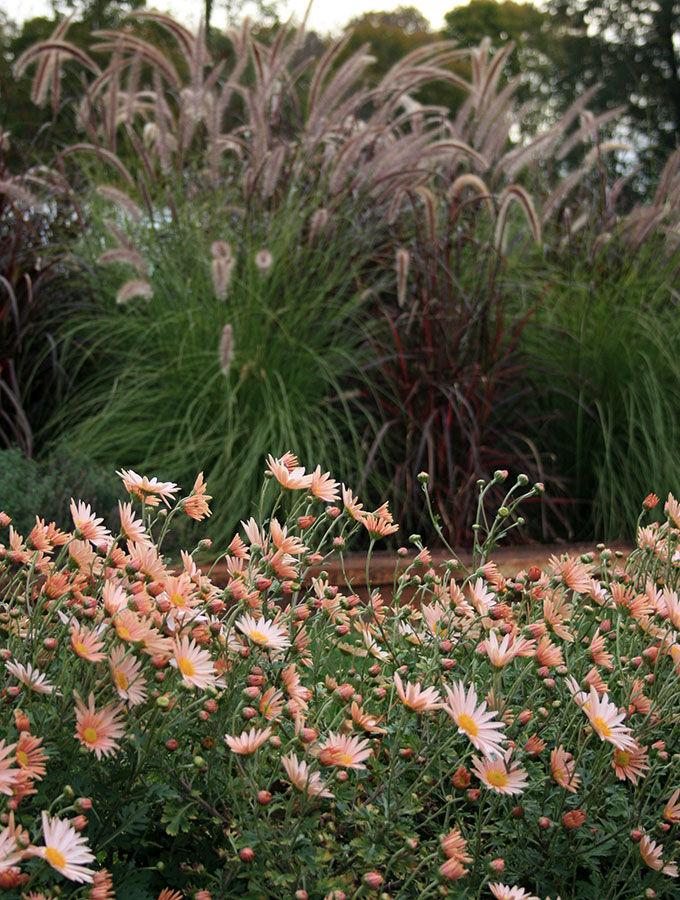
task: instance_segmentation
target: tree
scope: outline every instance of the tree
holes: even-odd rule
[[[601,81],[600,101],[610,106],[626,103],[629,109],[628,120],[630,135],[642,159],[646,160],[651,172],[659,171],[662,163],[677,145],[680,134],[680,3],[675,0],[548,0],[547,11],[557,26],[581,37],[582,56],[580,62],[585,84]]]

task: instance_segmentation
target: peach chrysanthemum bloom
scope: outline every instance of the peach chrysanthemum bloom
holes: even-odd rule
[[[54,686],[47,679],[45,673],[40,673],[38,669],[33,667],[31,663],[27,663],[25,667],[19,663],[7,661],[5,664],[5,668],[29,689],[37,693],[46,694],[51,694],[54,690]]]
[[[304,468],[297,466],[290,468],[285,464],[283,458],[276,459],[270,454],[267,460],[267,469],[276,479],[283,488],[290,490],[303,490],[311,487],[312,479],[312,474],[306,474]]]
[[[69,507],[76,531],[76,536],[81,537],[89,541],[96,546],[107,546],[111,540],[111,533],[102,524],[103,518],[99,517],[92,511],[90,505],[78,500],[77,504],[72,498]]]
[[[666,822],[673,824],[680,822],[680,803],[677,802],[680,797],[680,787],[672,795],[664,809],[663,816]]]
[[[141,519],[137,519],[134,515],[131,503],[123,503],[119,500],[118,505],[121,527],[121,534],[124,539],[131,543],[140,543],[148,546],[151,542]]]
[[[455,826],[452,830],[441,838],[442,848],[444,853],[448,859],[454,859],[461,863],[468,863],[472,862],[472,857],[466,853],[467,841],[462,835],[461,830]]]
[[[371,537],[376,538],[384,537],[396,533],[399,529],[399,525],[390,523],[386,518],[373,514],[367,514],[361,520],[361,524],[363,524]]]
[[[42,779],[46,771],[45,763],[48,757],[41,746],[43,738],[34,736],[26,731],[22,731],[19,736],[19,739],[16,745],[16,760],[18,765],[23,773],[34,779]]]
[[[300,762],[294,752],[290,754],[281,758],[281,761],[292,784],[301,791],[305,792],[311,797],[333,798],[333,794],[326,786],[318,772],[310,772],[308,764],[304,760]]]
[[[85,628],[74,621],[71,626],[71,644],[76,654],[82,658],[92,662],[99,662],[105,658],[106,654],[100,650],[104,646],[104,642],[99,638],[96,632]]]
[[[418,684],[413,684],[410,682],[403,683],[398,673],[394,672],[394,683],[399,697],[403,704],[417,712],[433,711],[441,708],[443,704],[438,691],[432,686],[424,689]]]
[[[330,732],[327,739],[319,748],[319,758],[322,765],[356,769],[365,769],[364,761],[371,756],[372,750],[367,740],[353,736],[337,735]]]
[[[130,653],[124,646],[118,645],[110,652],[109,663],[112,677],[119,697],[127,702],[132,707],[145,701],[147,696],[146,683],[144,676],[140,674],[141,661],[130,655]]]
[[[503,725],[496,720],[496,713],[492,711],[487,712],[487,704],[485,700],[477,707],[477,696],[474,686],[470,686],[466,695],[463,683],[459,680],[453,687],[445,686],[448,702],[443,708],[456,724],[460,733],[466,735],[475,748],[486,756],[497,757],[503,754],[501,743],[505,739],[502,731]]]
[[[297,562],[294,557],[282,552],[278,550],[272,555],[265,556],[265,560],[280,580],[290,579],[295,580],[298,576]]]
[[[497,900],[540,900],[534,895],[529,894],[526,890],[515,885],[510,886],[500,883],[490,883],[488,886],[490,891]]]
[[[543,601],[543,617],[545,622],[553,631],[556,635],[566,641],[573,642],[575,637],[564,623],[569,621],[571,617],[572,609],[565,599],[559,597],[556,592],[551,598],[546,597]]]
[[[97,759],[114,754],[119,747],[115,739],[121,737],[124,733],[124,726],[118,717],[122,709],[122,705],[112,706],[106,706],[97,711],[95,707],[94,693],[90,692],[87,707],[76,693],[76,730],[75,735],[83,746],[95,753]]]
[[[671,877],[678,877],[678,871],[677,867],[673,862],[664,866],[662,858],[663,845],[651,840],[646,834],[641,839],[639,843],[639,847],[642,858],[646,864],[655,871],[659,871]]]
[[[584,681],[589,688],[591,687],[595,689],[600,696],[601,696],[608,692],[609,688],[602,678],[597,668],[593,665],[586,675]]]
[[[676,527],[680,528],[680,504],[670,492],[668,498],[664,506],[664,512],[666,515],[673,523]]]
[[[14,827],[13,813],[10,813],[10,824],[0,832],[0,874],[8,869],[16,866],[22,859],[26,852],[25,847],[18,847],[17,842],[18,831],[22,830]]]
[[[310,490],[313,495],[324,502],[333,503],[339,499],[339,491],[338,493],[339,484],[332,478],[328,472],[322,474],[320,466],[317,466],[311,476]]]
[[[5,738],[0,741],[0,793],[11,796],[13,787],[20,773],[18,769],[12,767],[16,760],[14,753],[17,744],[5,745]]]
[[[439,867],[439,871],[442,876],[451,881],[457,880],[469,873],[469,870],[464,867],[461,862],[454,858],[449,858]]]
[[[173,645],[173,656],[170,660],[170,665],[178,669],[184,681],[200,689],[204,689],[209,686],[215,684],[216,676],[214,666],[209,651],[200,649],[194,640],[185,636],[180,639],[176,638]]]
[[[379,726],[382,717],[377,718],[364,712],[363,708],[355,701],[353,701],[350,708],[350,714],[354,722],[361,728],[370,733],[383,734],[387,731]]]
[[[151,627],[147,621],[143,620],[133,611],[127,608],[123,608],[116,613],[112,620],[118,638],[128,643],[140,642],[146,638],[149,632]]]
[[[341,490],[344,509],[355,521],[362,522],[367,514],[363,509],[363,505],[359,501],[353,494],[354,493],[343,484]]]
[[[233,752],[240,755],[248,755],[253,753],[266,742],[272,733],[272,729],[269,726],[262,730],[253,727],[248,731],[242,732],[240,736],[225,735],[224,740]]]
[[[115,892],[113,886],[113,881],[111,873],[104,868],[94,873],[92,887],[89,892],[87,900],[115,900]]]
[[[647,751],[647,746],[641,747],[636,744],[635,748],[624,750],[615,748],[612,766],[615,770],[616,777],[621,780],[629,780],[636,786],[639,778],[644,778],[645,772],[649,770]]]
[[[270,533],[275,547],[284,554],[296,556],[303,555],[308,549],[299,537],[288,535],[286,526],[281,526],[277,519],[273,518],[270,523]]]
[[[620,750],[631,750],[636,748],[637,744],[631,734],[630,729],[622,724],[625,718],[625,713],[620,713],[616,705],[610,702],[607,693],[601,699],[591,685],[589,699],[582,707],[595,731],[601,740],[610,742]]]
[[[64,877],[75,882],[89,883],[93,881],[94,871],[86,865],[95,861],[95,856],[86,845],[87,839],[77,832],[66,819],[50,818],[44,810],[42,816],[42,824],[45,846],[31,847],[26,851],[28,855],[39,856],[47,862]]]
[[[486,616],[496,601],[496,595],[489,590],[483,579],[477,578],[474,583],[469,583],[464,587],[469,597],[470,602],[479,615]]]
[[[203,480],[203,474],[201,471],[196,479],[189,497],[184,499],[182,507],[184,512],[191,518],[198,521],[211,515],[211,511],[207,502],[213,498],[206,493],[206,486]]]
[[[158,896],[157,900],[184,900],[184,894],[180,891],[171,889],[166,887],[162,889]]]
[[[548,744],[534,732],[526,741],[524,747],[526,753],[530,756],[535,757],[540,755]]]
[[[591,640],[589,651],[594,663],[601,666],[612,672],[614,668],[612,661],[613,655],[604,649],[605,645],[605,639],[604,635],[600,635],[599,626]]]
[[[535,654],[535,660],[542,666],[552,667],[556,666],[563,665],[564,661],[561,648],[552,642],[546,633],[540,638]]]
[[[264,619],[255,619],[252,615],[245,614],[235,621],[235,626],[252,642],[266,649],[282,650],[290,646],[290,640],[285,627]]]
[[[552,575],[558,578],[569,588],[578,593],[587,593],[589,589],[591,576],[592,567],[579,561],[576,557],[565,555],[561,559],[553,555],[549,560],[549,565],[553,567]]]
[[[150,479],[145,476],[141,476],[132,470],[121,469],[115,472],[122,480],[126,491],[144,502],[148,506],[157,507],[162,499],[167,507],[173,496],[179,489],[176,484],[169,482],[159,482],[155,476]]]
[[[277,718],[283,710],[285,705],[284,697],[281,691],[273,687],[269,687],[265,692],[260,699],[259,704],[259,711],[262,716],[269,721]]]
[[[517,763],[509,768],[505,760],[472,757],[472,767],[479,780],[493,791],[506,795],[521,794],[528,785],[527,772]]]
[[[106,611],[109,616],[113,616],[121,610],[127,608],[128,596],[121,584],[108,580],[104,584],[102,591],[102,601]]]
[[[480,648],[483,648],[489,660],[494,667],[501,668],[514,659],[518,654],[518,648],[515,643],[513,634],[506,634],[500,643],[495,631],[491,630],[488,634],[486,639],[481,643]]]
[[[571,753],[567,752],[561,745],[551,751],[550,762],[552,775],[556,783],[572,793],[576,793],[580,785],[580,776],[575,771],[575,762]]]

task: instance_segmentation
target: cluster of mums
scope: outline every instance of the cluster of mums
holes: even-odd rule
[[[228,706],[230,723],[246,722],[221,736],[224,757],[270,761],[290,790],[310,805],[333,803],[351,778],[374,768],[380,780],[396,759],[411,778],[427,762],[423,746],[466,803],[478,803],[481,793],[519,798],[532,784],[561,791],[560,823],[565,832],[598,831],[588,799],[579,804],[584,767],[598,761],[600,775],[637,787],[653,768],[650,754],[662,762],[670,755],[662,738],[644,743],[655,727],[663,726],[674,691],[659,678],[662,664],[680,668],[680,598],[650,578],[641,587],[622,572],[611,571],[606,581],[595,578],[592,559],[554,558],[549,574],[533,568],[509,581],[489,562],[459,585],[448,568],[435,572],[428,551],[422,547],[398,579],[394,608],[388,608],[377,591],[366,601],[306,572],[363,527],[375,538],[396,531],[386,504],[368,514],[349,490],[318,469],[307,474],[291,453],[268,460],[267,475],[277,483],[289,512],[283,525],[273,512],[264,525],[250,519],[224,552],[228,583],[219,587],[183,552],[180,569],[168,567],[159,546],[173,516],[182,514],[198,520],[210,515],[209,496],[200,474],[189,496],[176,502],[177,485],[123,470],[119,474],[130,497],[142,505],[139,519],[130,503],[119,503],[120,527],[114,536],[84,503],[72,502],[73,531],[65,532],[39,519],[27,537],[15,533],[8,515],[0,512],[0,524],[10,527],[7,546],[0,546],[5,684],[0,696],[7,737],[0,741],[0,792],[5,796],[4,829],[0,834],[0,888],[25,888],[25,900],[47,900],[52,895],[30,889],[41,862],[72,883],[89,885],[87,898],[102,900],[116,896],[110,873],[98,863],[85,835],[91,799],[71,797],[59,816],[29,806],[52,761],[36,723],[47,721],[50,706],[66,726],[72,747],[103,761],[120,753],[136,724],[203,694],[198,720],[205,724]],[[439,877],[446,883],[466,878],[473,863],[460,805],[458,823],[440,835]],[[670,563],[668,539],[680,525],[680,506],[669,496],[666,525],[640,530],[640,552]],[[678,867],[646,832],[633,831],[641,862],[662,875],[677,878]],[[664,833],[680,822],[679,786],[662,799],[657,820]],[[525,888],[486,879],[489,892],[500,900],[530,900]],[[361,875],[364,889],[378,891],[390,886],[387,874],[372,868]],[[331,653],[349,661],[345,672],[335,663],[318,689],[319,658]],[[242,865],[256,861],[256,849],[241,845],[237,854]],[[399,607],[400,590],[415,587],[417,603]],[[264,785],[257,792],[257,804],[266,808],[273,793]],[[612,701],[606,678],[615,671],[619,703]],[[177,900],[184,894],[166,887],[158,900]],[[426,745],[408,745],[406,735],[427,735]],[[537,828],[548,830],[556,823],[541,815]],[[501,873],[506,863],[498,856],[490,871]],[[211,891],[199,888],[192,897],[209,900]],[[179,745],[173,736],[163,742],[170,753]],[[304,900],[308,890],[299,887],[294,897]],[[343,900],[340,888],[326,896]]]

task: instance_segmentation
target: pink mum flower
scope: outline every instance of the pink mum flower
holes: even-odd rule
[[[203,478],[202,471],[197,477],[190,496],[183,501],[183,511],[191,518],[198,521],[211,515],[211,511],[207,502],[213,498],[206,493],[206,487]]]
[[[647,747],[641,747],[636,743],[634,748],[624,750],[615,748],[612,766],[615,770],[616,777],[622,780],[628,779],[636,786],[639,778],[644,778],[645,772],[649,770],[647,751]]]
[[[232,751],[240,755],[248,755],[253,753],[266,742],[270,736],[272,731],[270,726],[261,731],[253,727],[248,731],[244,731],[241,735],[237,737],[229,735],[224,735],[224,740]]]
[[[610,702],[607,693],[599,698],[596,689],[591,686],[590,691],[590,696],[583,708],[593,728],[601,740],[610,742],[620,750],[633,750],[638,746],[632,735],[630,729],[622,724],[626,713],[620,713],[616,705]]]
[[[96,546],[107,546],[111,541],[111,533],[101,524],[104,518],[98,517],[92,511],[90,505],[86,504],[81,501],[76,502],[72,499],[70,505],[70,510],[76,531],[81,536]]]
[[[250,641],[267,649],[282,650],[290,645],[290,639],[287,634],[285,626],[275,624],[274,622],[263,619],[256,619],[250,615],[244,615],[233,623]]]
[[[132,656],[126,647],[118,645],[111,652],[109,659],[111,674],[119,697],[127,702],[131,707],[144,702],[147,696],[145,677],[140,674],[141,661]]]
[[[677,867],[673,862],[664,866],[662,858],[663,845],[651,840],[646,834],[640,839],[639,847],[641,855],[646,865],[655,870],[674,878],[679,876]]]
[[[27,663],[25,667],[21,664],[9,661],[5,663],[6,669],[28,688],[37,693],[46,694],[50,694],[54,691],[54,687],[47,679],[45,673],[40,673],[38,669],[33,667],[31,663]]]
[[[20,773],[18,769],[12,767],[17,760],[13,752],[16,747],[16,743],[5,745],[5,738],[0,741],[0,793],[10,796],[14,793],[12,789]]]
[[[529,894],[526,890],[517,886],[508,886],[501,883],[490,883],[488,886],[490,891],[497,900],[540,900],[534,895]]]
[[[73,649],[77,655],[91,662],[98,662],[104,659],[106,654],[100,650],[104,645],[104,641],[100,640],[98,636],[95,632],[85,628],[74,621],[71,626],[71,642]]]
[[[317,797],[332,798],[333,794],[325,785],[318,772],[310,772],[308,764],[304,761],[299,761],[294,753],[281,757],[281,761],[292,784],[301,791],[305,792],[311,797]]]
[[[145,476],[141,476],[132,470],[122,470],[115,472],[122,480],[125,488],[128,493],[145,502],[147,506],[158,506],[161,498],[167,507],[169,500],[179,489],[176,484],[168,482],[160,482],[153,476],[150,480]]]
[[[103,756],[111,755],[120,747],[115,739],[124,735],[124,727],[118,717],[123,705],[114,706],[106,706],[97,711],[95,707],[94,694],[90,691],[87,708],[81,699],[76,693],[76,731],[74,735],[82,745],[94,752],[98,760]]]
[[[355,736],[337,735],[331,732],[325,742],[320,747],[319,759],[323,766],[336,766],[355,769],[365,769],[364,761],[372,754],[369,742],[365,739],[361,739]]]
[[[417,712],[422,712],[440,709],[442,706],[441,698],[437,690],[433,687],[424,689],[418,684],[414,685],[409,682],[404,685],[398,673],[394,672],[394,681],[398,695],[403,704]]]
[[[509,768],[504,759],[481,759],[477,757],[472,757],[472,767],[476,775],[487,787],[496,792],[508,795],[521,794],[528,785],[527,772],[517,764]]]
[[[312,474],[306,474],[304,468],[297,466],[290,468],[285,464],[284,458],[276,459],[269,454],[267,461],[267,469],[276,479],[283,488],[290,490],[298,490],[310,488],[312,483]]]
[[[572,757],[572,753],[567,752],[561,745],[551,751],[550,762],[552,774],[556,783],[572,793],[576,793],[578,789],[580,781],[580,777],[575,771],[575,763]]]
[[[338,482],[332,479],[329,472],[322,474],[319,465],[311,475],[311,480],[310,489],[313,495],[324,502],[332,503],[339,499],[339,494],[338,490],[339,486]]]
[[[462,682],[458,681],[453,687],[446,685],[445,689],[449,703],[444,705],[444,709],[458,727],[459,733],[466,735],[475,748],[488,757],[497,757],[502,755],[503,751],[501,743],[504,739],[502,723],[495,721],[496,713],[486,711],[487,705],[485,700],[477,707],[477,696],[474,686],[470,686],[467,693]]]
[[[174,657],[169,661],[172,666],[178,669],[185,681],[200,689],[204,689],[210,685],[214,685],[216,681],[216,674],[209,651],[201,650],[193,639],[184,636],[181,640],[176,638],[174,642],[173,651]]]
[[[79,883],[89,883],[93,882],[94,870],[85,865],[95,860],[95,856],[86,846],[87,840],[73,828],[67,820],[56,818],[51,819],[44,810],[42,816],[42,825],[45,845],[40,847],[33,847],[28,850],[28,854],[41,857],[65,878]]]
[[[680,787],[672,795],[665,807],[663,815],[666,821],[672,824],[680,822],[680,804],[678,800],[680,796]]]

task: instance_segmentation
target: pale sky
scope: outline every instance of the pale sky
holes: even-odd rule
[[[444,14],[456,6],[465,5],[468,0],[404,0],[400,3],[391,0],[319,0],[313,0],[307,27],[323,33],[340,30],[350,19],[369,11],[394,9],[399,6],[415,5],[430,22],[433,29],[439,29],[443,24]],[[147,7],[169,11],[180,20],[191,25],[196,25],[204,7],[203,0],[158,0],[154,2],[147,0]],[[0,0],[0,9],[8,14],[9,18],[16,21],[47,13],[50,9],[48,0]],[[280,18],[286,18],[291,15],[301,21],[309,0],[280,0]],[[215,0],[212,21],[214,27],[221,27],[224,23],[224,12],[219,0]]]

